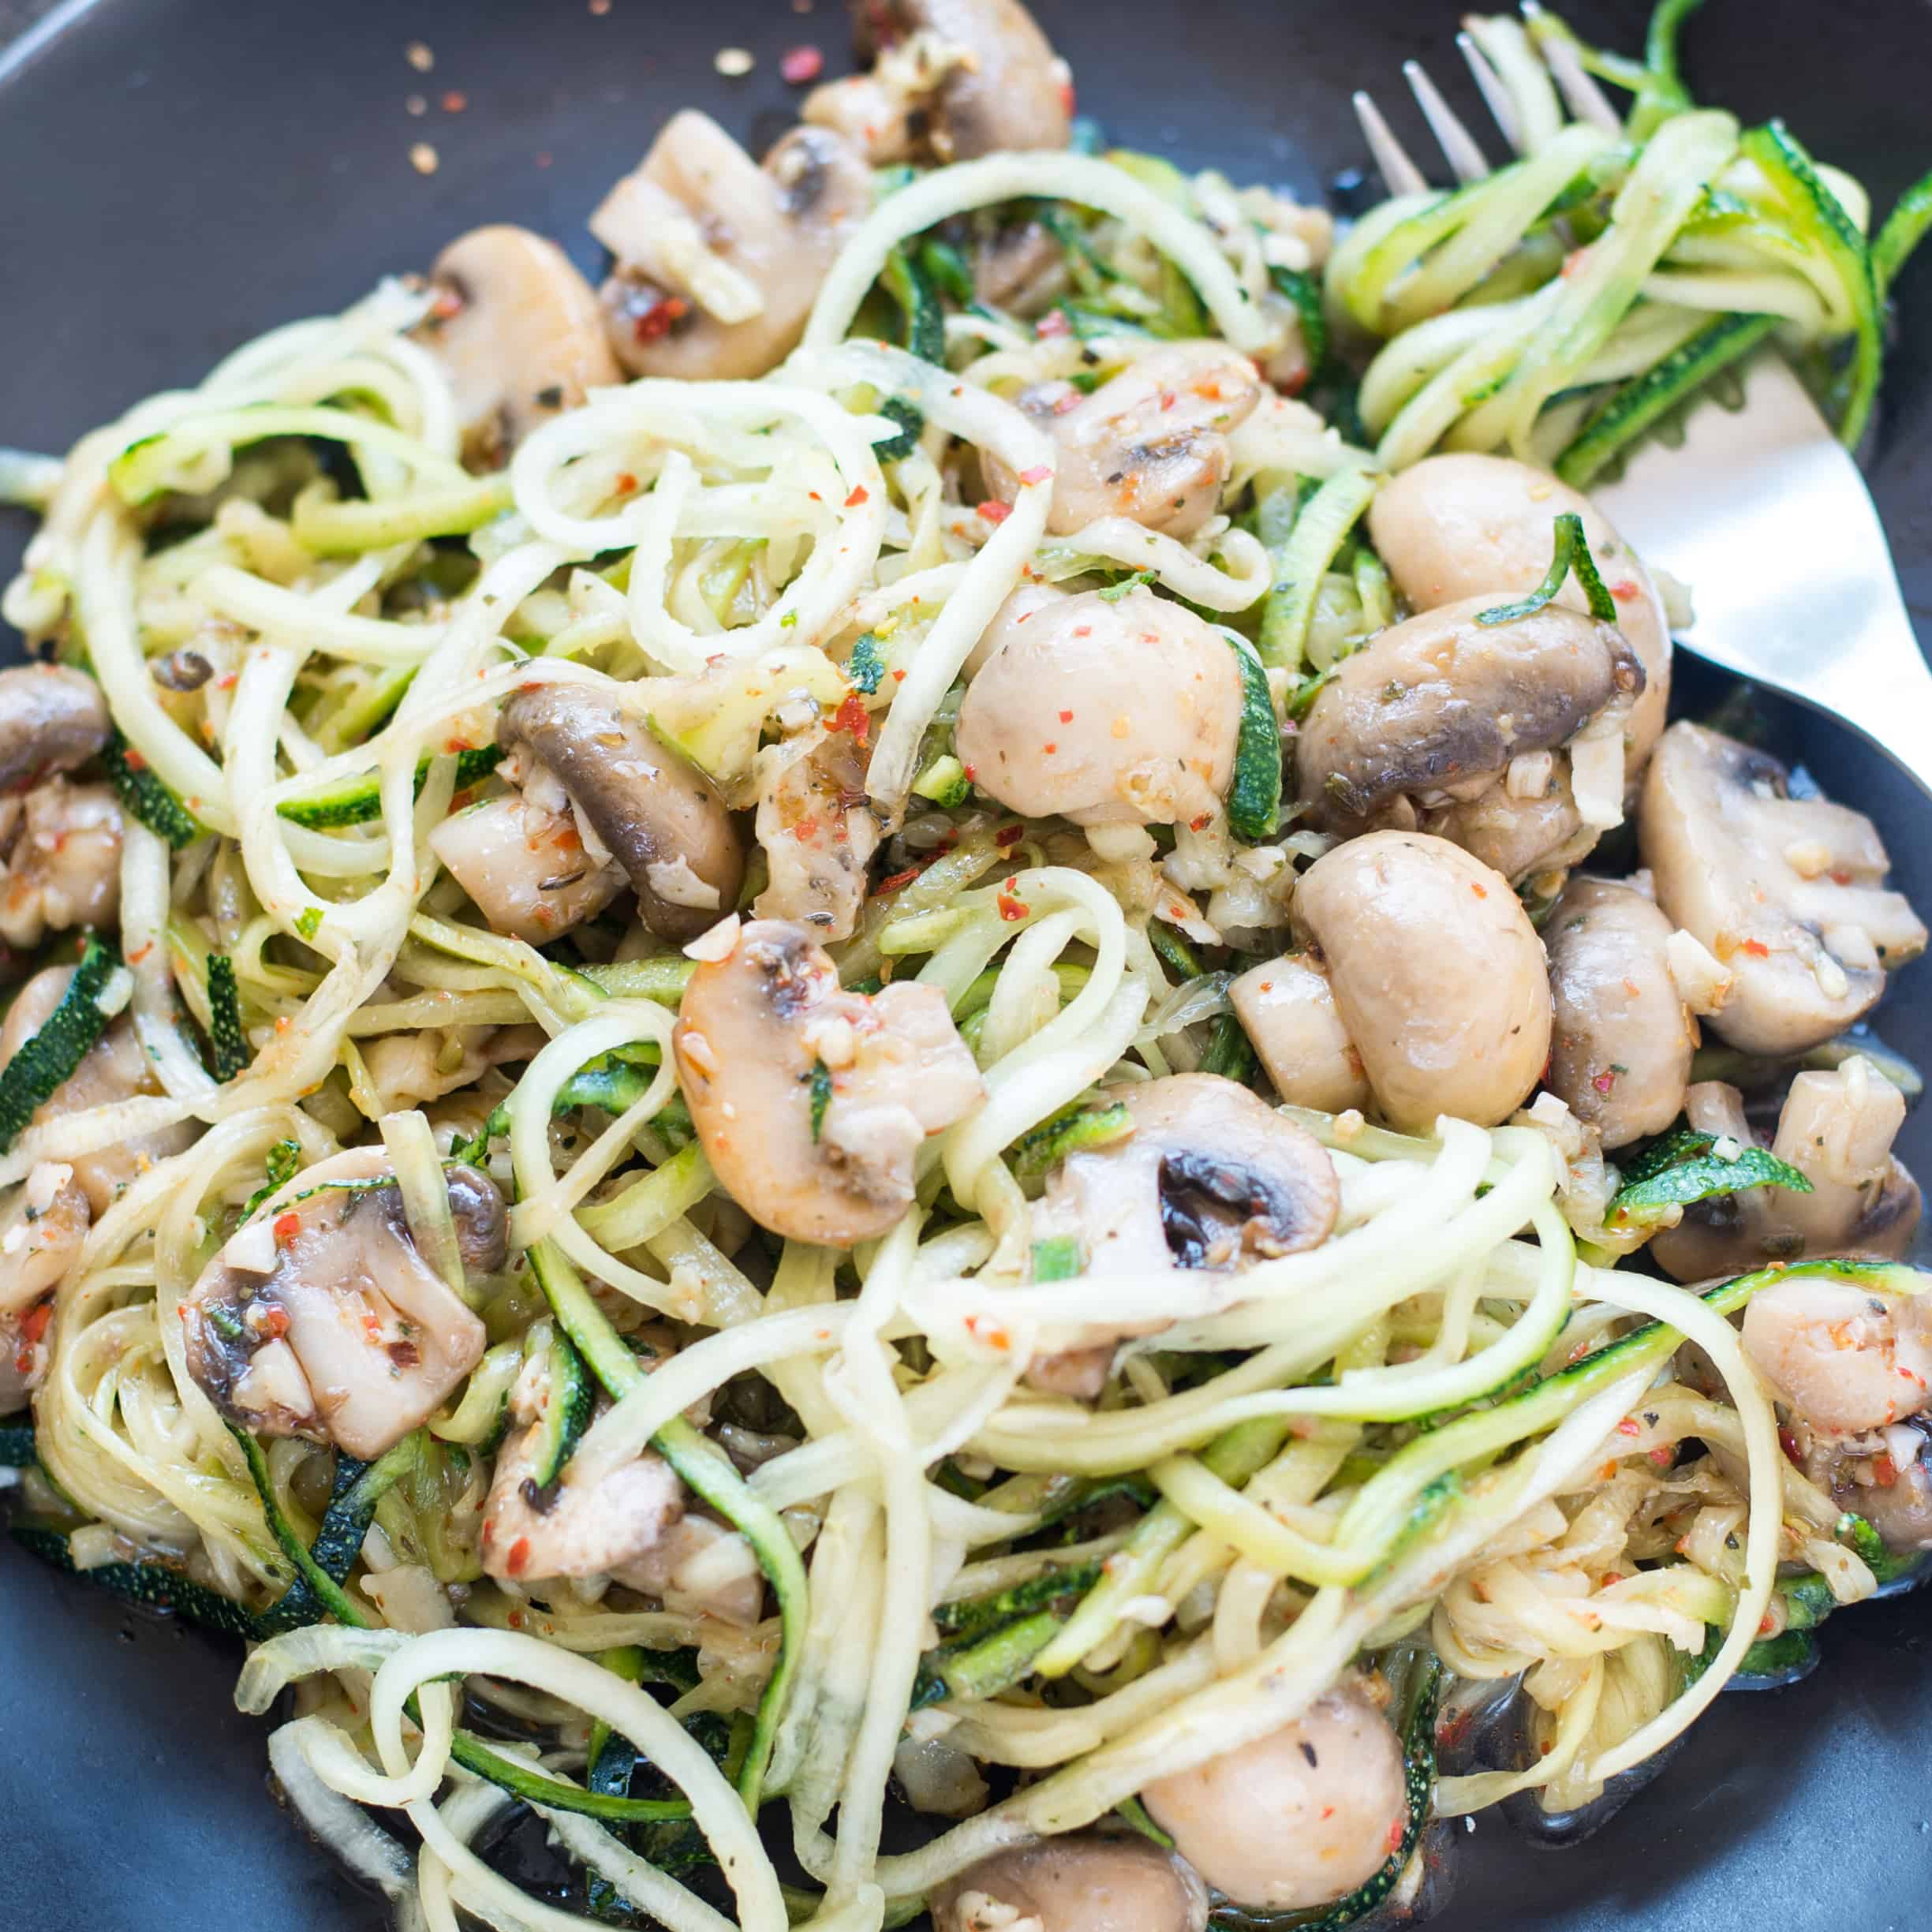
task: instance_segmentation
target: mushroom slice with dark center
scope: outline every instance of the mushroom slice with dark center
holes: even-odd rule
[[[933,1932],[992,1932],[1000,1927],[1030,1932],[1205,1932],[1209,1915],[1209,1897],[1199,1878],[1183,1862],[1143,1837],[1082,1832],[1007,1848],[981,1861],[936,1888],[930,1900]]]
[[[1066,382],[1043,384],[1021,393],[1020,406],[1039,420],[1056,443],[1056,469],[1048,528],[1054,534],[1071,534],[1105,517],[1121,516],[1179,538],[1193,534],[1216,513],[1231,462],[1228,435],[1254,411],[1262,390],[1254,364],[1223,342],[1204,340],[1172,342],[1152,349],[1088,397]],[[983,458],[987,484],[996,497],[1010,502],[1019,488],[1017,476],[995,457]]]
[[[862,141],[874,166],[910,159],[950,163],[998,151],[1063,148],[1070,136],[1072,92],[1067,69],[1027,10],[1012,0],[854,0],[852,11],[861,58],[876,62],[872,73],[828,84],[807,98],[803,118]]]
[[[1381,1708],[1358,1680],[1339,1685],[1313,1705],[1302,1717],[1250,1743],[1145,1786],[1140,1796],[1150,1815],[1172,1839],[1175,1851],[1213,1887],[1239,1906],[1269,1912],[1300,1910],[1326,1904],[1366,1884],[1402,1842],[1409,1809],[1403,1745]]]
[[[23,951],[38,946],[49,931],[112,925],[118,916],[122,824],[121,807],[111,787],[105,783],[76,784],[58,775],[32,788],[22,798],[0,798],[0,843],[6,850],[3,877],[0,877],[0,940]]]
[[[1680,1280],[1696,1281],[1803,1257],[1854,1254],[1900,1260],[1908,1251],[1922,1215],[1919,1185],[1891,1151],[1907,1112],[1904,1096],[1869,1059],[1855,1055],[1835,1071],[1802,1072],[1793,1080],[1782,1108],[1771,1151],[1811,1182],[1812,1192],[1766,1186],[1691,1205],[1677,1225],[1660,1231],[1650,1244],[1655,1261]],[[1754,1139],[1737,1089],[1707,1082],[1688,1089],[1684,1109],[1691,1127],[1743,1148]]]
[[[1378,831],[1348,840],[1323,856],[1299,880],[1292,910],[1306,969],[1325,971],[1342,1030],[1358,1056],[1377,1111],[1403,1130],[1428,1133],[1444,1113],[1488,1127],[1504,1122],[1535,1087],[1549,1056],[1552,1007],[1544,950],[1517,896],[1501,876],[1448,841],[1421,833]]]
[[[523,228],[498,223],[471,230],[445,248],[432,270],[438,297],[421,333],[450,372],[466,456],[486,467],[499,462],[529,431],[561,411],[581,404],[589,387],[612,385],[622,379],[609,347],[595,293],[556,244]]]
[[[95,680],[80,671],[52,664],[29,664],[0,671],[0,793],[23,793],[54,773],[73,770],[105,749],[110,723],[105,696]]]
[[[682,944],[706,929],[735,902],[743,871],[742,843],[728,810],[704,777],[666,749],[644,727],[626,716],[614,699],[578,685],[549,684],[518,691],[503,707],[497,736],[506,747],[522,746],[562,783],[574,808],[630,879],[644,922],[661,937]]]
[[[796,128],[772,149],[761,167],[710,117],[687,109],[667,121],[640,166],[615,184],[591,219],[592,231],[615,260],[600,293],[611,349],[630,374],[690,379],[754,377],[774,367],[795,346],[821,282],[845,236],[872,207],[872,175],[860,152],[837,134],[821,127]]]
[[[679,1081],[701,1142],[727,1192],[759,1224],[782,1235],[842,1248],[884,1234],[914,1199],[914,1157],[923,1142],[968,1113],[984,1094],[980,1075],[936,988],[899,981],[870,996],[842,989],[833,962],[801,926],[760,920],[742,928],[725,957],[701,962],[684,991],[674,1040]]]
[[[1639,815],[1639,844],[1662,909],[1736,975],[1736,993],[1710,1023],[1728,1043],[1753,1053],[1795,1056],[1837,1034],[1860,1018],[1882,993],[1887,973],[1924,951],[1927,929],[1904,896],[1884,887],[1889,859],[1875,828],[1864,815],[1818,797],[1792,798],[1787,768],[1768,754],[1686,721],[1666,731],[1646,775]]]
[[[1514,760],[1569,746],[1617,723],[1643,688],[1643,668],[1616,628],[1556,605],[1493,626],[1477,620],[1505,600],[1489,595],[1444,605],[1385,630],[1343,663],[1336,679],[1316,698],[1297,741],[1297,787],[1304,806],[1318,824],[1347,836],[1377,825],[1418,824],[1452,836],[1454,809],[1507,784]],[[1566,860],[1581,853],[1511,850],[1511,873]],[[1578,810],[1543,835],[1571,844],[1588,816]],[[1613,822],[1620,808],[1613,801],[1599,819]]]
[[[1218,812],[1233,773],[1241,723],[1242,680],[1237,656],[1224,636],[1184,606],[1138,585],[1123,596],[1098,591],[1052,599],[1015,592],[994,620],[1006,641],[974,671],[961,704],[955,733],[955,749],[977,783],[1010,809],[1030,817],[1061,814],[1082,825],[1172,824]]]
[[[244,1225],[210,1263],[181,1306],[190,1373],[223,1413],[258,1435],[298,1435],[327,1441],[365,1461],[378,1456],[432,1414],[481,1358],[487,1340],[483,1324],[418,1254],[405,1221],[401,1193],[382,1149],[355,1149],[307,1169],[280,1202]],[[486,1176],[459,1165],[446,1170],[459,1245],[468,1266],[501,1261],[506,1253],[505,1204]]]

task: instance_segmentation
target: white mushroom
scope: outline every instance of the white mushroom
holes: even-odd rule
[[[591,219],[591,230],[616,260],[600,294],[611,349],[632,375],[690,379],[754,377],[774,367],[795,346],[819,287],[846,233],[871,209],[872,176],[861,155],[839,135],[815,126],[794,129],[758,166],[709,116],[687,109],[667,121],[639,167],[615,185]]]
[[[581,405],[589,388],[616,383],[622,377],[609,347],[594,291],[555,243],[521,227],[497,223],[471,230],[444,248],[432,270],[437,299],[422,332],[450,373],[467,456],[486,466],[499,463],[529,432],[560,411]]]
[[[701,962],[683,993],[674,1041],[678,1078],[701,1142],[725,1190],[759,1224],[784,1236],[842,1248],[885,1233],[914,1198],[914,1157],[925,1140],[968,1113],[984,1093],[978,1072],[936,988],[899,981],[870,996],[842,989],[835,965],[804,928],[764,920],[743,926],[726,957]]]
[[[867,868],[881,840],[881,828],[866,798],[866,758],[852,734],[817,728],[761,750],[757,760],[759,799],[755,826],[757,839],[766,858],[768,883],[753,904],[759,919],[792,921],[810,928],[821,940],[838,941],[851,936],[868,891]]]
[[[1660,1231],[1650,1244],[1653,1257],[1681,1280],[1700,1280],[1804,1257],[1857,1254],[1900,1259],[1908,1249],[1922,1214],[1919,1186],[1890,1150],[1906,1113],[1904,1096],[1869,1060],[1855,1055],[1835,1071],[1801,1072],[1793,1081],[1784,1103],[1772,1151],[1812,1183],[1811,1193],[1766,1186],[1686,1208],[1681,1224]],[[1739,1091],[1723,1083],[1706,1082],[1689,1088],[1684,1109],[1691,1127],[1743,1148],[1754,1141]]]
[[[1143,1837],[1080,1833],[1009,1848],[983,1859],[936,1889],[929,1900],[933,1932],[1205,1932],[1209,1900],[1200,1878],[1181,1862]]]
[[[36,663],[0,671],[0,794],[24,792],[55,772],[71,771],[105,749],[110,727],[108,708],[100,686],[86,674],[63,666]]]
[[[1017,401],[1053,437],[1057,462],[1048,528],[1054,534],[1071,534],[1104,517],[1121,516],[1181,539],[1193,534],[1216,512],[1230,465],[1228,436],[1254,409],[1262,389],[1253,363],[1221,342],[1175,342],[1153,349],[1089,396],[1064,380],[1044,383],[1022,391]],[[1018,489],[1018,476],[996,457],[982,458],[987,484],[996,497],[1010,502]]]
[[[1673,929],[1648,894],[1631,884],[1581,877],[1572,879],[1544,926],[1554,1015],[1548,1084],[1579,1119],[1597,1129],[1603,1148],[1609,1151],[1668,1128],[1682,1110],[1699,1030],[1672,972],[1669,947]]]
[[[1643,670],[1616,629],[1556,605],[1495,625],[1478,621],[1507,600],[1492,592],[1444,605],[1386,629],[1342,663],[1336,678],[1314,700],[1296,742],[1296,783],[1303,806],[1318,824],[1346,835],[1373,826],[1414,826],[1455,840],[1511,880],[1573,862],[1594,846],[1601,826],[1619,816],[1616,801],[1594,816],[1581,809],[1574,769],[1577,747],[1614,728],[1642,687]],[[1512,795],[1509,780],[1517,760],[1568,749],[1563,783],[1525,799]]]
[[[1175,1849],[1212,1886],[1239,1905],[1257,1911],[1280,1911],[1317,1907],[1355,1890],[1375,1874],[1403,1841],[1409,1817],[1402,1746],[1385,1717],[1359,1684],[1348,1682],[1331,1691],[1297,1720],[1248,1745],[1145,1786],[1140,1796],[1149,1814],[1174,1840]]]
[[[1864,1281],[1798,1276],[1760,1288],[1746,1306],[1743,1343],[1752,1362],[1785,1403],[1819,1434],[1842,1437],[1879,1430],[1925,1411],[1932,1381],[1932,1298],[1880,1291]]]
[[[50,1310],[43,1300],[62,1281],[78,1258],[91,1224],[88,1200],[65,1164],[41,1163],[0,1199],[0,1416],[23,1407],[44,1374]]]
[[[1280,1096],[1286,1102],[1332,1113],[1368,1108],[1371,1097],[1361,1059],[1343,1023],[1328,974],[1304,955],[1289,954],[1238,976],[1228,987],[1228,997],[1242,1027]]]
[[[976,783],[1011,809],[1031,817],[1059,813],[1081,824],[1174,823],[1216,813],[1233,772],[1243,701],[1240,670],[1228,639],[1183,606],[1138,585],[1123,597],[1096,591],[1064,598],[1013,616],[1007,641],[981,666],[965,692],[955,734],[955,750]]]
[[[6,854],[0,883],[0,940],[23,951],[38,946],[49,931],[113,925],[118,911],[121,831],[121,807],[110,784],[77,784],[54,775],[20,798],[0,798],[0,848]]]
[[[1927,930],[1903,896],[1883,887],[1889,860],[1875,828],[1863,814],[1819,798],[1792,798],[1786,768],[1767,754],[1687,721],[1666,731],[1646,775],[1638,822],[1641,850],[1662,909],[1736,974],[1736,993],[1710,1023],[1728,1043],[1751,1052],[1796,1055],[1840,1033],[1870,1009],[1884,989],[1886,974],[1924,951]]]
[[[1377,1111],[1398,1128],[1427,1132],[1442,1113],[1491,1127],[1507,1119],[1535,1086],[1549,1052],[1552,1007],[1542,946],[1508,882],[1458,846],[1425,834],[1379,831],[1348,841],[1324,856],[1297,883],[1294,921],[1306,946],[1306,966],[1327,972],[1342,1027],[1358,1056]]]
[[[1627,773],[1633,789],[1664,726],[1671,683],[1672,643],[1662,600],[1641,561],[1587,498],[1541,471],[1508,458],[1456,453],[1426,458],[1396,476],[1380,491],[1368,514],[1370,536],[1405,599],[1419,612],[1470,596],[1500,592],[1490,600],[1503,603],[1536,589],[1551,566],[1555,518],[1567,512],[1579,514],[1597,567],[1618,607],[1617,625],[1643,668],[1643,686],[1625,721]],[[1559,601],[1580,612],[1588,607],[1573,577],[1560,592]]]
[[[417,1252],[386,1153],[379,1148],[355,1149],[305,1170],[282,1201],[244,1225],[208,1265],[181,1306],[189,1372],[219,1409],[258,1435],[297,1435],[329,1441],[365,1461],[377,1457],[432,1413],[481,1358],[487,1338],[482,1322]],[[459,1165],[446,1169],[450,1209],[466,1269],[484,1275],[501,1269],[506,1257],[506,1211],[494,1186],[477,1171]]]
[[[1026,9],[1015,0],[854,0],[852,11],[861,57],[876,62],[872,73],[824,84],[808,97],[802,112],[805,121],[836,130],[861,144],[875,166],[910,159],[947,163],[998,151],[1065,148],[1070,133],[1072,92],[1065,68]]]

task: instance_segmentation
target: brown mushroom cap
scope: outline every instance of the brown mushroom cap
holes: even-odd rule
[[[1393,477],[1378,494],[1367,515],[1372,538],[1405,599],[1418,611],[1476,595],[1500,592],[1502,602],[1537,588],[1551,565],[1554,518],[1567,512],[1580,515],[1593,559],[1618,605],[1617,623],[1646,675],[1626,725],[1629,777],[1633,787],[1663,727],[1671,683],[1672,644],[1661,598],[1639,559],[1586,496],[1541,471],[1512,459],[1489,454],[1452,454],[1425,458]],[[1572,577],[1558,600],[1579,612],[1588,608],[1583,592]]]
[[[734,903],[743,876],[742,840],[731,814],[706,780],[622,712],[615,700],[579,685],[549,683],[519,691],[506,701],[499,721],[498,741],[507,747],[521,745],[555,775],[630,879],[645,923],[662,937],[682,944],[704,931]]]
[[[1735,992],[1710,1025],[1725,1041],[1750,1052],[1796,1055],[1842,1032],[1874,1004],[1892,970],[1924,950],[1927,931],[1905,899],[1883,887],[1889,859],[1874,826],[1863,814],[1820,798],[1791,798],[1786,768],[1768,754],[1684,720],[1665,731],[1646,777],[1639,817],[1639,846],[1665,914],[1705,945],[1736,977]]]
[[[510,224],[494,224],[471,230],[446,247],[433,266],[432,279],[457,305],[453,313],[432,316],[424,333],[450,372],[467,450],[474,456],[495,461],[545,419],[583,402],[588,388],[618,383],[622,376],[608,346],[594,292],[559,248],[547,238]]]
[[[929,1901],[933,1932],[971,1932],[1009,1920],[985,1916],[987,1905],[1011,1913],[1013,1923],[1037,1926],[1040,1932],[1205,1932],[1209,1900],[1199,1879],[1186,1866],[1144,1837],[1080,1833],[1008,1848],[985,1859],[935,1889]]]
[[[1379,831],[1348,841],[1323,856],[1297,883],[1294,923],[1325,961],[1342,1022],[1359,1056],[1380,1112],[1396,1127],[1426,1133],[1444,1113],[1490,1127],[1506,1119],[1534,1088],[1549,1055],[1552,1008],[1543,948],[1516,895],[1502,876],[1448,841],[1419,833]]]
[[[870,997],[841,988],[834,962],[805,929],[783,921],[755,921],[742,928],[727,957],[701,962],[686,987],[673,1038],[679,1082],[701,1145],[726,1190],[759,1224],[787,1237],[843,1248],[885,1233],[914,1198],[914,1157],[923,1141],[966,1114],[984,1093],[977,1071],[936,988],[902,981]]]
[[[1478,615],[1508,600],[1492,592],[1445,605],[1388,628],[1343,662],[1336,678],[1315,698],[1296,743],[1299,796],[1319,824],[1344,833],[1362,828],[1396,801],[1474,788],[1502,777],[1515,756],[1564,746],[1600,713],[1642,689],[1642,667],[1617,629],[1556,605],[1493,626],[1477,622]]]
[[[106,698],[98,682],[84,673],[61,665],[36,663],[13,667],[0,672],[0,793],[22,793],[54,772],[69,771],[99,754],[107,744],[110,723]]]
[[[1672,926],[1648,895],[1625,883],[1580,877],[1571,880],[1543,928],[1554,1009],[1549,1085],[1579,1119],[1597,1128],[1606,1151],[1668,1128],[1682,1109],[1698,1032],[1670,973],[1665,948]]]

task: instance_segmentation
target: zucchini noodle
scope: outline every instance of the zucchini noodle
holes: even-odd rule
[[[1450,1819],[1515,1798],[1573,1811],[1673,1743],[1730,1681],[1762,1681],[1822,1617],[1905,1573],[1740,1316],[1855,1285],[1872,1321],[1915,1321],[1932,1281],[1898,1264],[1803,1255],[1691,1291],[1629,1265],[1645,1243],[1710,1233],[1703,1204],[1814,1192],[1778,1156],[1686,1130],[1622,1147],[1559,1099],[1539,917],[1639,775],[1620,706],[1509,760],[1496,795],[1581,829],[1522,890],[1431,831],[1476,802],[1456,744],[1364,832],[1306,773],[1346,697],[1389,707],[1360,763],[1380,760],[1414,691],[1352,664],[1414,601],[1377,499],[1431,450],[1508,450],[1581,480],[1747,347],[1825,351],[1851,432],[1869,402],[1878,296],[1911,237],[1864,250],[1863,195],[1789,139],[1691,105],[1674,70],[1623,62],[1631,119],[1570,118],[1538,51],[1566,28],[1474,22],[1521,154],[1485,180],[1392,200],[1336,240],[1321,213],[1144,155],[1030,151],[876,172],[783,327],[763,258],[680,213],[615,342],[560,255],[592,342],[568,383],[517,363],[480,417],[463,358],[484,285],[385,286],[343,314],[279,328],[51,458],[0,450],[0,495],[43,518],[4,611],[64,672],[0,679],[104,714],[6,811],[114,810],[111,856],[85,919],[7,858],[43,921],[0,1074],[0,1399],[31,1403],[32,1460],[9,1485],[25,1541],[102,1584],[246,1639],[238,1707],[295,1706],[267,1747],[293,1808],[417,1932],[645,1920],[673,1932],[876,1932],[996,1886],[1015,1848],[1125,1818],[1194,1857],[1168,1794],[1348,1710],[1402,1799],[1366,1836],[1362,1876],[1315,1902],[1332,1929],[1413,1895]],[[1444,919],[1399,973],[1321,929],[1314,878],[1373,839],[1429,853],[1512,934],[1507,971]],[[1571,568],[1609,611],[1573,514],[1556,534],[1536,514],[1534,570],[1481,614],[1528,630]],[[498,1870],[497,1827],[533,1812],[574,1888],[540,1899]],[[1799,1078],[1891,1095],[1861,1033]],[[1528,1006],[1489,1039],[1459,1011],[1515,975]],[[1493,1734],[1435,1758],[1438,1690]],[[682,369],[714,336],[732,353],[719,380],[617,368]],[[1354,331],[1369,452],[1341,394]],[[1403,895],[1361,884],[1345,912],[1367,922]],[[1390,1041],[1428,1066],[1404,1101]],[[947,1822],[902,1833],[902,1798]],[[1216,1925],[1260,1911],[1215,1890]],[[1904,1456],[1889,1424],[1858,1455]]]

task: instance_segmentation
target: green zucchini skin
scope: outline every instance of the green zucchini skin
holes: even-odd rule
[[[277,814],[290,821],[311,829],[328,830],[369,822],[380,816],[379,780],[373,771],[278,805]],[[501,747],[491,745],[462,749],[457,755],[456,789],[459,791],[490,775],[505,755]],[[414,791],[419,797],[427,781],[431,760],[420,760],[415,775]]]
[[[227,955],[211,954],[208,964],[208,990],[211,1009],[210,1040],[215,1078],[224,1083],[235,1078],[253,1062],[253,1052],[241,1026],[234,962]]]
[[[1280,735],[1264,667],[1248,648],[1228,635],[1237,660],[1242,679],[1242,704],[1233,775],[1227,802],[1228,823],[1237,837],[1252,845],[1271,838],[1278,828],[1283,772]]]
[[[551,1497],[591,1418],[596,1385],[583,1358],[560,1326],[553,1330],[547,1357],[549,1375],[548,1399],[535,1426],[532,1441],[533,1466],[529,1483],[535,1487],[533,1502]]]
[[[73,1561],[67,1531],[54,1525],[27,1518],[13,1524],[10,1533],[17,1542],[55,1568],[106,1590],[131,1604],[176,1615],[224,1635],[256,1642],[273,1633],[245,1605],[196,1583],[178,1571],[159,1563],[114,1563],[78,1570]]]
[[[115,730],[101,758],[124,810],[176,850],[184,848],[207,830],[172,790],[133,751],[123,735]]]
[[[36,1465],[38,1459],[32,1417],[24,1416],[0,1422],[0,1468],[25,1468]]]
[[[1071,1153],[1108,1146],[1132,1134],[1134,1123],[1130,1111],[1123,1103],[1115,1102],[1101,1108],[1077,1104],[1052,1116],[1023,1135],[1012,1149],[1011,1160],[1015,1172],[1022,1175],[1044,1172]]]
[[[75,973],[56,1009],[0,1071],[0,1152],[10,1148],[34,1113],[74,1071],[107,1026],[109,1017],[98,1004],[99,996],[121,962],[113,943],[89,932]]]

